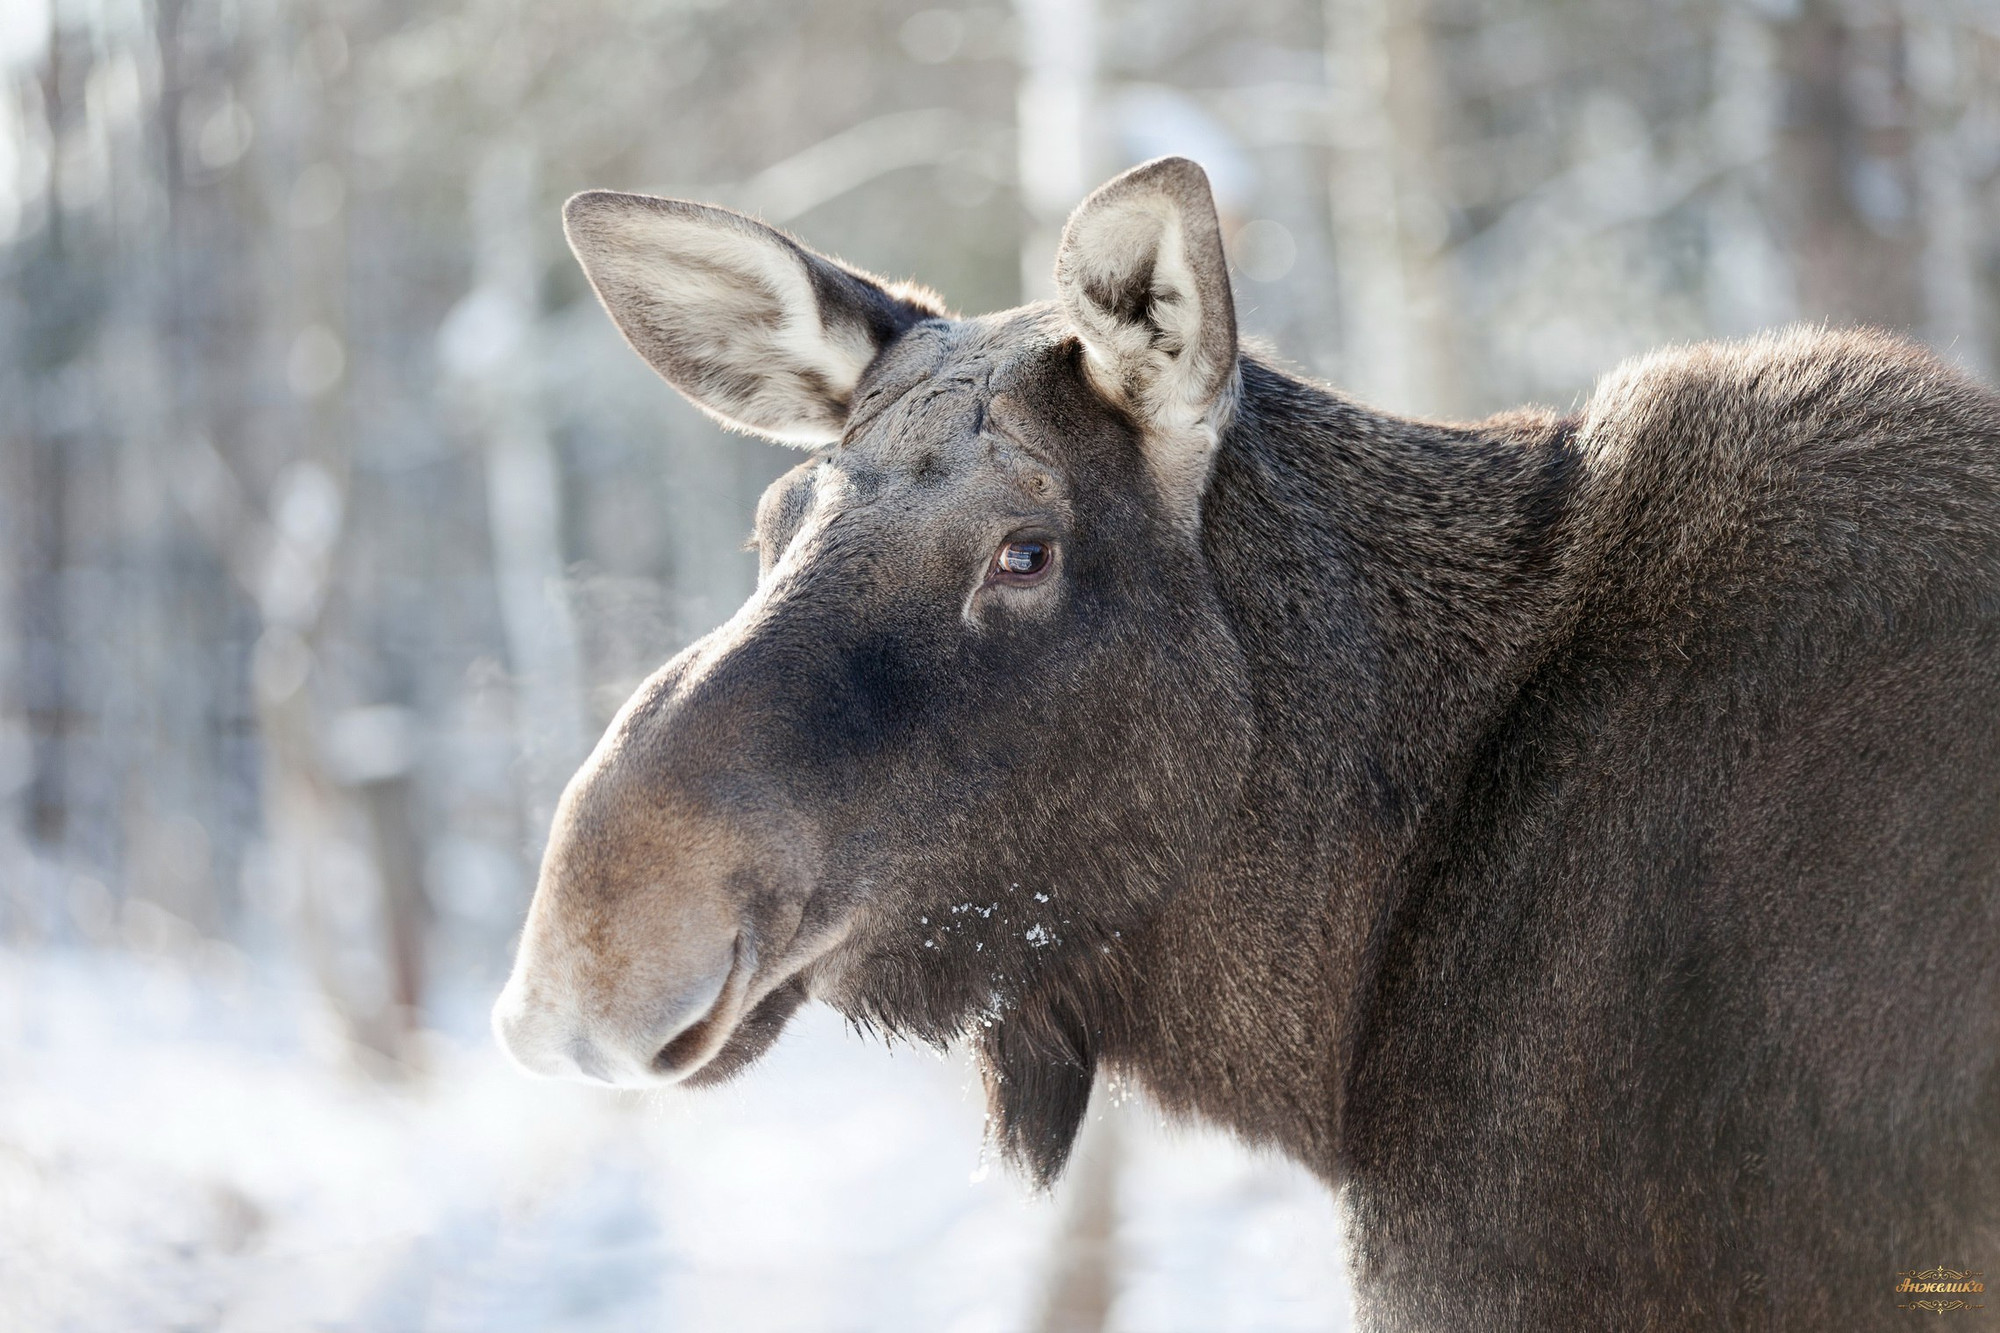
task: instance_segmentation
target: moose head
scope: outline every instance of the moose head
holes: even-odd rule
[[[1214,589],[1199,520],[1212,463],[1239,385],[1235,321],[1218,221],[1202,169],[1171,157],[1133,169],[1090,196],[1069,221],[1056,263],[1057,301],[978,318],[953,318],[930,292],[871,279],[744,215],[693,203],[609,192],[579,194],[565,208],[567,236],[600,298],[635,350],[687,397],[723,423],[812,451],[757,506],[758,588],[729,621],[658,669],[626,703],[562,796],[514,970],[494,1013],[501,1042],[530,1071],[630,1087],[721,1082],[758,1058],[807,999],[827,1002],[860,1025],[931,1043],[977,1038],[1002,1148],[1044,1181],[1059,1171],[1088,1098],[1099,1038],[1079,988],[1119,986],[1123,943],[1218,854],[1252,753],[1252,714],[1245,666]]]

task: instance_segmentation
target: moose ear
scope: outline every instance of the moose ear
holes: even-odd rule
[[[944,313],[934,295],[909,288],[894,288],[807,249],[780,232],[740,214],[691,202],[592,190],[572,197],[563,209],[566,235],[600,299],[637,353],[690,400],[720,421],[791,444],[817,445],[840,439],[854,389],[875,356],[915,322]]]
[[[1104,185],[1080,204],[1066,226],[1056,264],[1056,285],[1062,309],[1085,349],[1088,374],[1097,390],[1129,413],[1145,433],[1150,464],[1170,501],[1197,512],[1220,431],[1227,423],[1238,383],[1236,326],[1223,244],[1208,180],[1200,166],[1185,158],[1167,157],[1134,168]]]

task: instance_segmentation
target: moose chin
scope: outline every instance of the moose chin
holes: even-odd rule
[[[1919,1263],[1971,1263],[2000,1246],[2000,401],[1911,345],[1879,333],[1806,330],[1664,351],[1616,368],[1573,414],[1526,408],[1470,425],[1410,420],[1369,409],[1239,346],[1222,235],[1203,172],[1167,158],[1120,175],[1077,208],[1059,247],[1055,302],[962,319],[926,290],[867,277],[746,216],[694,203],[592,191],[566,205],[569,242],[631,347],[711,416],[809,451],[758,505],[759,585],[734,618],[660,668],[626,704],[564,794],[495,1030],[527,1070],[630,1087],[718,1082],[745,1068],[812,999],[891,1036],[976,1047],[1005,1156],[1044,1185],[1061,1173],[1100,1068],[1130,1077],[1170,1114],[1205,1118],[1295,1158],[1340,1192],[1362,1325],[1380,1330],[1900,1327],[1892,1275]]]

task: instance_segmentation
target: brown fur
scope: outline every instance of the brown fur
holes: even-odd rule
[[[1206,236],[1188,164],[1152,164],[1083,206],[1068,245],[1150,244],[1194,262],[1072,253],[1064,271],[1130,285],[1083,293],[1123,325],[1044,308],[890,328],[852,392],[842,441],[776,483],[759,510],[760,590],[734,621],[669,664],[633,699],[565,800],[535,910],[585,920],[669,922],[687,894],[734,911],[697,943],[753,957],[739,1026],[716,1051],[711,1078],[747,1064],[807,994],[874,1028],[939,1043],[971,1035],[986,1061],[997,1139],[1037,1179],[1060,1171],[1100,1066],[1128,1072],[1171,1111],[1207,1117],[1302,1160],[1342,1193],[1364,1323],[1373,1329],[1891,1327],[1898,1269],[1986,1261],[2000,1231],[2000,404],[1912,346],[1878,334],[1810,331],[1663,352],[1612,373],[1576,416],[1526,410],[1465,427],[1390,418],[1245,356],[1217,378],[1219,252],[1091,211],[1138,204]],[[613,957],[541,946],[531,929],[516,985],[569,969],[593,994],[622,987]],[[613,1032],[569,1013],[567,1029],[645,1062],[724,1010]],[[1026,532],[1056,551],[1050,577],[1030,588],[981,579],[995,544]],[[664,826],[726,827],[728,855],[658,864]],[[694,948],[674,924],[636,929],[665,954]]]

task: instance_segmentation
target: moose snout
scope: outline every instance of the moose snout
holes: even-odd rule
[[[749,948],[745,937],[737,933],[719,948],[713,931],[665,942],[679,956],[662,968],[656,958],[649,982],[625,978],[626,996],[577,976],[566,987],[549,981],[549,969],[527,949],[495,1006],[492,1025],[502,1046],[519,1066],[537,1075],[626,1086],[673,1082],[698,1068],[727,1037],[727,1020],[740,1005]]]
[[[823,946],[800,929],[812,881],[803,826],[763,797],[753,802],[697,797],[657,769],[637,765],[615,728],[566,790],[558,811],[511,975],[493,1010],[493,1028],[502,1047],[523,1069],[542,1076],[650,1087],[694,1077],[728,1049],[740,1029],[772,1029],[758,1003],[794,979]],[[745,1052],[737,1048],[711,1075],[733,1068]]]

